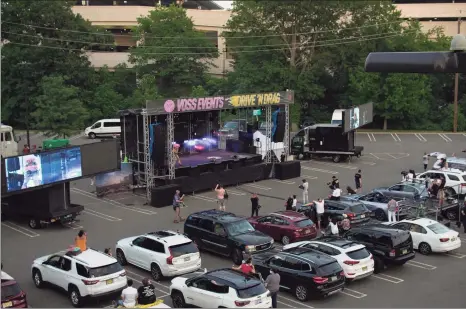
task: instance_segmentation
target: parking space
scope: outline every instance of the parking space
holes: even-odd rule
[[[70,307],[67,296],[53,290],[35,288],[31,279],[30,270],[32,259],[68,248],[79,229],[85,229],[89,236],[88,245],[96,249],[113,248],[119,239],[161,229],[183,230],[182,224],[173,223],[173,211],[171,207],[157,209],[147,205],[145,197],[128,193],[115,194],[104,198],[97,198],[88,179],[72,183],[72,203],[85,205],[85,210],[75,223],[63,225],[56,225],[40,230],[31,230],[25,222],[7,221],[2,222],[2,262],[5,270],[17,279],[27,294],[31,307]],[[295,194],[301,198],[299,186],[303,177],[310,182],[310,198],[325,197],[330,193],[327,184],[333,175],[338,177],[342,186],[353,185],[354,175],[358,169],[362,169],[364,191],[370,191],[373,187],[390,185],[398,180],[401,169],[422,167],[422,154],[427,151],[459,152],[462,148],[461,139],[466,142],[466,135],[446,135],[452,142],[447,141],[438,134],[362,134],[357,135],[357,144],[365,147],[364,156],[349,163],[334,163],[330,161],[318,161],[302,162],[302,174],[299,178],[282,181],[273,179],[226,188],[230,197],[226,209],[240,215],[249,216],[251,211],[250,193],[259,194],[262,215],[283,209],[286,197]],[[343,307],[347,308],[392,307],[464,307],[461,284],[466,266],[466,234],[460,234],[465,247],[455,252],[425,256],[417,254],[415,259],[400,267],[391,267],[381,273],[350,284],[344,291],[321,300],[311,300],[305,303],[298,302],[290,292],[280,292],[279,305],[283,308],[328,308]],[[214,190],[185,196],[187,207],[181,210],[185,218],[189,213],[217,207]],[[232,266],[232,260],[202,252],[203,266],[209,270]],[[144,278],[150,276],[149,272],[130,266],[126,266],[127,275],[139,286]],[[169,294],[169,278],[156,283],[157,296],[172,306]],[[107,307],[112,303],[110,298],[89,305],[93,307]],[[73,140],[79,143],[89,141],[80,137]]]

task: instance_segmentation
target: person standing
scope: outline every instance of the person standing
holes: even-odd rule
[[[219,206],[219,210],[221,211],[225,211],[225,189],[219,184],[218,183],[215,189],[215,190],[217,194],[217,203]]]
[[[336,176],[332,176],[332,181],[326,185],[329,185],[330,189],[333,190],[340,187],[338,178]]]
[[[444,175],[440,175],[440,179],[438,180],[439,186],[438,194],[439,204],[440,209],[442,210],[445,198],[445,190],[446,180]]]
[[[79,248],[82,252],[87,250],[87,234],[84,230],[80,230],[78,234],[75,239],[75,246]]]
[[[122,292],[121,297],[121,301],[118,302],[120,306],[124,306],[126,308],[131,308],[136,306],[138,297],[138,291],[133,286],[133,280],[128,278],[127,283],[127,288],[123,289]]]
[[[259,206],[259,199],[257,194],[255,193],[253,193],[250,199],[251,201],[251,217],[258,216]]]
[[[26,155],[30,153],[30,149],[27,144],[25,144],[22,151],[23,155]]]
[[[290,195],[287,200],[285,204],[286,208],[286,210],[292,210],[293,201],[293,197]]]
[[[424,152],[423,159],[424,172],[425,170],[426,172],[428,165],[429,161],[429,157],[426,152]]]
[[[463,204],[461,211],[461,220],[463,227],[464,233],[466,233],[466,200]]]
[[[303,202],[303,206],[304,205],[308,203],[309,203],[309,199],[308,194],[309,184],[306,179],[303,179],[302,181],[302,185],[300,187],[303,191],[302,195],[303,199],[302,204]]]
[[[293,195],[292,208],[292,210],[296,210],[297,208],[297,199],[296,195]]]
[[[175,216],[174,223],[178,223],[184,220],[183,219],[181,216],[180,211],[180,204],[182,201],[180,195],[180,191],[178,190],[176,190],[173,200],[173,204],[172,202],[174,213],[175,211]]]
[[[339,201],[341,196],[341,190],[338,186],[336,189],[335,187],[333,191],[330,199],[332,200]]]
[[[314,203],[316,211],[316,217],[318,228],[321,229],[321,224],[322,218],[324,214],[325,210],[324,204],[324,200],[321,198],[320,198],[316,201],[314,201]]]
[[[362,188],[362,172],[360,168],[357,173],[356,173],[354,177],[355,181],[356,192],[360,192]]]
[[[137,301],[139,305],[147,305],[152,304],[156,302],[156,298],[155,287],[148,278],[144,278],[142,281],[142,286],[141,286],[137,289],[138,297]]]
[[[277,273],[272,269],[270,269],[270,273],[267,277],[265,281],[265,287],[269,290],[271,294],[272,304],[272,308],[277,308],[277,302],[278,294],[280,286],[280,275]]]
[[[396,222],[396,212],[398,205],[397,201],[392,198],[388,203],[387,205],[388,209],[388,222]]]

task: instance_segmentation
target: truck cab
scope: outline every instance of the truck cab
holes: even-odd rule
[[[343,112],[346,110],[344,109],[335,109],[332,115],[331,124],[339,125],[343,125]]]
[[[0,135],[1,137],[0,142],[1,144],[0,153],[3,158],[6,157],[14,156],[18,155],[18,142],[21,138],[16,138],[13,131],[13,127],[1,124],[0,129]]]

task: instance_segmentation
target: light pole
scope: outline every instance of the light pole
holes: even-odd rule
[[[459,77],[459,73],[455,73],[454,88],[454,111],[453,128],[453,132],[457,132],[458,112],[458,99]],[[461,32],[461,15],[462,11],[460,11],[460,16],[458,19],[458,27],[457,32],[459,36]]]

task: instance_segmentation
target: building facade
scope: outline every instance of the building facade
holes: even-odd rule
[[[225,41],[221,35],[232,12],[224,10],[212,1],[170,0],[78,0],[73,8],[74,12],[81,15],[94,25],[101,26],[114,33],[116,47],[111,51],[89,52],[89,59],[96,68],[107,66],[111,68],[121,63],[126,63],[131,66],[128,62],[128,49],[136,44],[130,33],[130,28],[136,26],[138,17],[148,15],[155,5],[168,5],[174,2],[187,8],[187,14],[193,21],[196,29],[205,33],[219,49],[219,56],[214,63],[215,67],[211,67],[211,73],[219,76],[232,69],[232,60],[226,51]],[[461,33],[466,35],[466,0],[448,1],[394,1],[402,13],[403,18],[411,18],[418,19],[426,30],[440,26],[444,28],[447,35],[452,36],[458,33],[458,18],[463,17],[463,21],[460,26]]]

